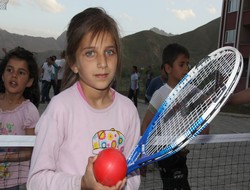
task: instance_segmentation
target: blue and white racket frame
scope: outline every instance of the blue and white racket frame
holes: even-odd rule
[[[148,126],[145,132],[134,149],[130,155],[127,160],[128,169],[127,174],[143,166],[159,161],[172,155],[176,153],[184,147],[194,138],[201,133],[218,113],[229,97],[235,89],[239,81],[243,68],[243,60],[242,56],[236,48],[226,46],[218,49],[211,53],[205,58],[203,59],[188,72],[185,76],[171,92],[167,98],[164,101]],[[152,155],[147,155],[145,151],[145,147],[148,139],[151,133],[156,126],[155,122],[161,117],[165,110],[171,109],[171,107],[174,101],[182,91],[198,74],[206,65],[210,63],[211,59],[215,56],[220,56],[221,52],[225,52],[227,51],[235,52],[235,57],[234,68],[227,82],[226,82],[224,90],[221,93],[218,99],[212,102],[209,107],[182,135],[178,137],[170,144],[164,149],[159,151]]]

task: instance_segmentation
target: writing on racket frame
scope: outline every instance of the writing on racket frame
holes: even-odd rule
[[[182,149],[190,141],[201,132],[216,115],[227,100],[230,95],[234,90],[240,78],[243,67],[243,59],[238,50],[232,47],[224,47],[216,50],[203,59],[189,71],[187,75],[183,78],[164,101],[147,128],[144,134],[139,141],[137,145],[127,160],[128,168],[128,174],[138,168],[160,160],[170,156]]]

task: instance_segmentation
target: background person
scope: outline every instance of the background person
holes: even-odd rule
[[[145,95],[148,101],[150,101],[155,91],[157,90],[167,82],[167,75],[164,68],[164,64],[162,64],[161,67],[161,71],[160,75],[156,77],[151,80],[148,87],[147,88],[146,93]]]
[[[56,60],[55,63],[57,66],[57,79],[56,90],[56,94],[60,93],[61,89],[61,85],[64,72],[65,68],[66,61],[65,58],[65,50],[61,52],[61,58]]]
[[[135,106],[137,107],[137,98],[139,91],[139,81],[138,70],[137,66],[132,66],[132,73],[130,77],[130,87],[129,91],[128,96],[129,99],[133,100]]]
[[[152,66],[148,66],[148,68],[146,72],[144,73],[146,74],[145,79],[145,91],[146,91],[150,83],[153,78],[153,73],[151,67]],[[148,103],[149,101],[145,95],[145,103]]]
[[[38,82],[38,66],[32,53],[20,47],[18,47],[8,52],[7,52],[0,65],[0,135],[34,135],[34,128],[39,118],[39,113],[37,108],[39,104],[40,94]],[[1,170],[0,175],[0,189],[5,189],[18,190],[25,184],[27,180],[32,148],[6,148],[0,147],[0,166]]]
[[[159,108],[165,99],[169,95],[172,90],[179,82],[189,71],[189,59],[190,55],[187,49],[179,44],[174,43],[170,44],[164,48],[162,56],[162,64],[167,75],[167,82],[162,87],[155,91],[150,101],[145,115],[142,123],[141,130],[142,135],[153,118]],[[160,168],[160,173],[163,184],[163,190],[172,189],[180,190],[183,189],[187,190],[190,189],[188,179],[188,169],[186,163],[187,158],[186,157],[189,152],[185,147],[182,150],[175,154],[169,157],[158,162],[159,170]]]
[[[42,91],[41,103],[45,103],[45,101],[49,102],[50,100],[49,91],[50,87],[51,77],[53,70],[52,62],[53,63],[52,57],[48,57],[42,66],[41,70],[42,82],[42,89],[41,93]]]

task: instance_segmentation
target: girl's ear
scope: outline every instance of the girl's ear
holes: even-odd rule
[[[78,73],[78,69],[75,63],[74,65],[73,65],[70,67],[72,71],[76,74]]]
[[[26,85],[26,87],[31,87],[33,83],[34,79],[35,78],[31,78],[31,80],[30,78]]]

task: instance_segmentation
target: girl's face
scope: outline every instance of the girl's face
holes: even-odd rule
[[[174,62],[172,68],[170,65],[166,64],[165,66],[167,67],[166,69],[168,76],[168,80],[170,80],[173,86],[177,85],[182,78],[188,73],[189,69],[189,58],[184,55],[185,54],[180,54],[176,59]]]
[[[74,73],[78,73],[79,75],[81,85],[83,88],[88,87],[98,90],[103,90],[108,88],[115,75],[117,64],[118,59],[117,52],[114,39],[112,38],[111,34],[107,33],[101,33],[97,36],[91,41],[91,33],[87,33],[83,38],[80,43],[79,47],[76,53],[76,62],[71,68]]]
[[[15,58],[11,58],[8,62],[4,71],[3,76],[2,74],[2,79],[4,83],[5,88],[5,92],[7,92],[13,94],[22,94],[24,91],[26,87],[30,87],[32,85],[33,81],[34,80],[29,78],[29,73],[28,66],[26,62],[26,61]]]

